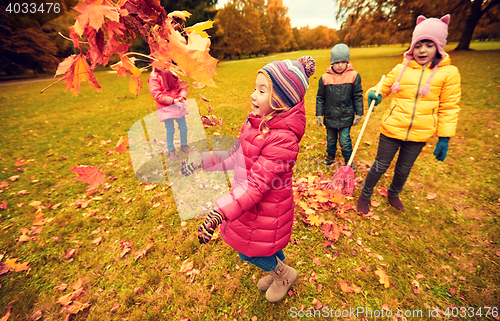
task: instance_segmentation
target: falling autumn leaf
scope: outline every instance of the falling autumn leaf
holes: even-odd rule
[[[128,151],[127,148],[128,144],[129,146],[128,136],[122,136],[117,143],[116,147],[115,145],[115,150],[119,153],[125,153]]]
[[[107,18],[112,21],[118,22],[119,18],[118,10],[111,6],[98,4],[102,2],[94,2],[96,3],[85,4],[81,3],[74,7],[74,10],[81,12],[79,16],[75,18],[76,20],[74,27],[75,32],[80,36],[82,36],[87,25],[97,31],[100,30],[104,22],[104,18]]]
[[[141,70],[136,67],[134,63],[134,59],[124,55],[121,56],[121,61],[115,64],[110,66],[112,70],[117,70],[118,77],[125,77],[128,72],[131,76],[129,83],[129,92],[138,96],[142,87],[142,82],[140,78]]]
[[[378,267],[376,272],[375,270],[375,273],[378,277],[379,275],[379,283],[384,285],[385,288],[389,288],[390,284],[389,278],[384,270]]]
[[[83,82],[88,82],[91,87],[98,91],[102,88],[98,83],[93,73],[93,71],[89,65],[85,56],[80,53],[80,54],[67,57],[59,66],[56,72],[56,76],[63,74],[65,75],[52,84],[46,87],[41,91],[42,93],[51,86],[63,80],[66,84],[66,90],[71,90],[75,96],[78,96],[80,89],[80,84]]]
[[[70,170],[79,175],[77,179],[80,181],[90,184],[88,186],[88,190],[97,188],[100,185],[105,183],[105,175],[99,171],[98,167],[92,166],[81,166],[83,165],[77,166],[76,165]]]

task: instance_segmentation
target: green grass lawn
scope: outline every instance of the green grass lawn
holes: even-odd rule
[[[498,43],[473,43],[477,50],[450,53],[453,64],[459,68],[462,79],[462,99],[457,136],[451,139],[446,162],[437,162],[432,154],[437,138],[431,139],[419,157],[401,196],[408,210],[403,213],[394,210],[378,192],[374,197],[373,216],[365,219],[352,210],[341,213],[335,210],[316,211],[317,215],[341,225],[345,233],[330,246],[318,227],[306,224],[298,205],[292,243],[284,250],[289,261],[302,275],[290,296],[276,304],[268,303],[254,283],[263,275],[259,269],[240,260],[236,252],[219,238],[207,246],[199,246],[196,234],[201,219],[180,220],[170,188],[164,185],[144,185],[135,178],[129,153],[118,154],[114,147],[136,121],[157,109],[147,89],[147,73],[142,76],[144,87],[138,98],[128,93],[128,81],[111,73],[99,72],[96,77],[103,89],[97,93],[84,84],[77,98],[61,83],[40,94],[50,81],[0,86],[1,138],[0,151],[0,183],[7,182],[0,190],[0,204],[6,204],[6,209],[0,209],[0,262],[28,263],[29,270],[8,272],[0,276],[0,318],[6,313],[8,304],[13,301],[11,320],[63,320],[68,314],[58,300],[74,291],[72,320],[283,320],[298,316],[300,310],[325,308],[322,313],[389,309],[394,314],[405,311],[408,320],[417,319],[421,310],[423,319],[431,319],[427,312],[434,307],[457,314],[467,309],[465,319],[477,319],[491,306],[489,319],[499,319],[500,299],[499,156],[500,112],[500,52]],[[317,69],[306,97],[307,125],[295,174],[296,180],[323,175],[329,179],[337,167],[324,167],[326,131],[315,124],[315,99],[319,79],[329,64],[329,50],[313,50],[219,63],[215,80],[218,88],[190,89],[189,98],[196,99],[202,115],[206,115],[208,103],[202,102],[200,94],[209,99],[213,114],[224,118],[223,128],[211,127],[206,132],[236,137],[250,109],[250,98],[258,69],[275,59],[295,59],[307,53],[316,59]],[[351,62],[362,77],[363,88],[368,89],[400,62],[405,48],[398,46],[351,49]],[[357,177],[366,177],[365,164],[371,164],[375,158],[381,117],[390,102],[386,98],[372,115],[357,156]],[[106,184],[86,198],[87,184],[76,180],[77,175],[69,171],[76,165],[97,166],[106,176]],[[392,177],[393,165],[379,183],[378,188],[388,187]],[[340,285],[343,281],[361,288],[360,293],[342,291]],[[386,289],[375,272],[384,269],[390,281]],[[47,221],[42,225],[32,225],[41,212]],[[313,207],[313,199],[302,192],[302,201]],[[354,141],[361,129],[359,125],[351,130]],[[356,190],[350,204],[354,204],[360,192]],[[78,201],[90,201],[87,206],[78,207]]]

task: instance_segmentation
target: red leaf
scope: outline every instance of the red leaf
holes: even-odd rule
[[[378,191],[379,195],[386,197],[388,196],[388,192],[387,188],[383,187],[379,188]]]
[[[7,182],[1,182],[0,184],[0,188],[4,188],[9,186],[10,184]]]
[[[5,209],[3,210],[7,209],[7,202],[6,201],[2,201],[4,202],[0,203],[0,209]]]
[[[324,224],[323,227],[322,231],[321,231],[326,238],[330,241],[334,241],[334,242],[338,241],[338,240],[340,236],[340,229],[338,225],[337,225],[334,221],[333,224],[327,223]]]
[[[26,164],[26,163],[27,162],[22,159],[18,159],[15,164],[15,166],[20,167],[18,166],[22,166]]]
[[[65,258],[69,259],[76,251],[76,249],[72,248],[74,249],[70,249],[66,250],[66,254],[64,255],[64,259]]]
[[[321,263],[319,259],[315,257],[313,260],[313,263],[317,265],[321,265]]]
[[[105,175],[99,171],[98,167],[90,166],[75,166],[70,170],[79,175],[78,180],[89,184],[87,189],[95,189],[100,185],[105,183]]]

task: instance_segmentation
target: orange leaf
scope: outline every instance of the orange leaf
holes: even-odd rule
[[[380,284],[383,284],[385,288],[389,288],[390,285],[389,278],[386,273],[385,271],[380,268],[377,268],[377,272],[376,270],[375,273],[380,278],[379,280]]]
[[[101,172],[100,172],[98,168],[93,166],[75,166],[70,170],[79,175],[78,180],[89,184],[87,189],[95,189],[100,185],[105,183],[105,175]]]
[[[72,248],[74,249],[70,249],[66,250],[66,255],[65,253],[64,258],[68,258],[67,259],[71,258],[71,257],[76,251],[76,249]]]
[[[135,259],[136,260],[144,256],[149,250],[153,245],[155,243],[151,243],[149,244],[145,247],[145,248],[141,250],[136,254]]]
[[[135,59],[130,57],[123,55],[121,57],[121,61],[111,66],[111,69],[117,70],[118,77],[125,77],[127,73],[132,74],[131,78],[129,82],[129,91],[137,96],[142,88],[142,82],[140,76],[142,72],[136,67],[134,63]]]
[[[101,28],[104,22],[105,17],[112,21],[119,22],[119,14],[117,9],[111,6],[104,5],[98,4],[89,4],[85,5],[81,3],[74,7],[76,11],[80,12],[80,16],[76,17],[76,21],[74,27],[74,31],[80,36],[82,36],[84,32],[86,26],[90,26],[92,28],[97,31]]]
[[[6,261],[5,260],[5,264],[9,269],[10,271],[21,272],[19,271],[24,271],[29,269],[28,263],[16,263],[17,259],[18,258],[13,258]]]
[[[122,136],[117,143],[115,150],[119,153],[125,153],[128,151],[127,148],[128,144],[129,146],[128,136]]]
[[[176,62],[177,66],[184,72],[184,75],[192,78],[196,81],[211,87],[217,87],[212,77],[216,75],[216,69],[218,60],[210,56],[209,52],[210,42],[209,38],[204,38],[196,32],[191,32],[188,36],[188,44],[182,48],[184,50],[172,52],[172,60]]]
[[[18,166],[22,166],[26,164],[26,163],[27,162],[22,159],[18,159],[15,164],[15,166],[20,167]]]
[[[2,201],[4,202],[0,203],[0,209],[4,209],[3,210],[7,209],[7,202],[6,201]]]
[[[340,227],[334,222],[330,223],[326,223],[323,225],[322,234],[330,241],[334,241],[334,242],[338,241],[338,240],[340,236]]]
[[[20,176],[19,175],[15,175],[7,179],[11,180],[9,181],[14,181],[18,180]]]
[[[10,185],[8,182],[1,182],[0,184],[0,188],[4,188]]]

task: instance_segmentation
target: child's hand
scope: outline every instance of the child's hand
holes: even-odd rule
[[[324,122],[324,116],[316,116],[316,121],[318,126],[321,127],[323,126]]]
[[[192,175],[195,170],[203,167],[202,164],[202,155],[198,152],[193,150],[190,154],[189,158],[181,162],[182,167],[181,168],[181,172],[184,176],[188,177],[188,176]]]
[[[438,161],[444,161],[447,155],[448,149],[449,139],[451,138],[447,137],[439,137],[438,144],[437,142],[436,147],[434,153],[433,153]]]
[[[211,239],[218,225],[222,224],[223,217],[220,213],[214,210],[212,210],[208,215],[204,222],[200,226],[198,230],[198,236],[199,242],[200,244],[204,244],[208,243]]]
[[[362,118],[362,116],[360,115],[355,115],[353,122],[353,125],[351,126],[354,126],[358,124]]]
[[[380,94],[377,96],[375,91],[371,91],[368,95],[368,106],[372,106],[371,105],[372,100],[375,100],[375,104],[374,105],[376,106],[381,103],[383,96],[382,98],[382,94]]]

